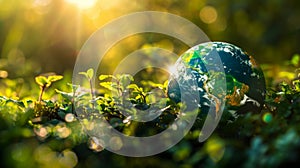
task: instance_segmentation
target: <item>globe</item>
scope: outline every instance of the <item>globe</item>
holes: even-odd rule
[[[207,42],[194,46],[180,56],[174,66],[175,67],[170,76],[167,91],[167,93],[170,99],[177,103],[182,102],[182,97],[188,95],[195,95],[196,92],[199,97],[196,103],[194,98],[189,99],[185,99],[185,101],[192,101],[197,104],[202,113],[207,113],[212,106],[217,113],[223,106],[226,111],[238,113],[256,112],[260,112],[263,106],[266,91],[264,75],[261,69],[253,57],[238,47],[232,44],[224,42]]]

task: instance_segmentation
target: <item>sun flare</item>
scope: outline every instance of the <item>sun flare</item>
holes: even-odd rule
[[[168,73],[171,74],[175,74],[177,71],[176,66],[172,65],[168,66]]]
[[[76,5],[78,8],[83,9],[87,9],[92,7],[97,1],[98,0],[66,0],[66,2]]]

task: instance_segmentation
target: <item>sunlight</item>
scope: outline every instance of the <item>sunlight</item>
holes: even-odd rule
[[[173,74],[177,73],[177,71],[176,66],[171,65],[171,66],[168,67],[168,70],[169,74]]]
[[[92,7],[97,1],[98,0],[66,0],[66,2],[68,2],[77,6],[78,8],[83,9],[87,9]]]

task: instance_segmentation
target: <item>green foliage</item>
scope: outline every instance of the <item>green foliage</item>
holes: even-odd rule
[[[3,137],[0,141],[0,146],[4,149],[1,154],[5,156],[4,166],[13,165],[34,165],[39,168],[54,162],[56,167],[85,167],[81,162],[89,162],[95,166],[91,167],[107,166],[106,163],[113,167],[132,166],[143,166],[142,162],[136,158],[117,156],[104,150],[105,148],[97,138],[87,134],[85,130],[94,129],[94,120],[101,117],[108,121],[111,126],[124,134],[132,136],[150,136],[160,133],[171,125],[180,113],[180,104],[173,103],[166,95],[167,81],[161,84],[150,81],[141,81],[138,85],[132,76],[125,74],[116,76],[108,75],[99,75],[101,88],[93,88],[92,84],[88,89],[68,83],[64,85],[65,90],[55,89],[56,93],[48,100],[37,101],[32,98],[20,99],[13,97],[0,96],[0,133]],[[268,88],[264,106],[261,113],[255,113],[235,114],[225,109],[221,120],[217,128],[211,137],[203,143],[199,143],[197,140],[206,116],[199,115],[190,131],[183,140],[167,151],[152,157],[147,157],[143,162],[149,165],[159,167],[167,166],[192,167],[202,166],[211,167],[225,167],[229,166],[250,167],[254,165],[261,167],[274,167],[286,165],[295,162],[299,159],[300,143],[300,131],[299,127],[300,117],[300,83],[299,78],[295,78],[290,81],[279,82],[274,86]],[[39,76],[34,79],[43,91],[56,81],[62,79],[62,76],[53,75],[49,76]],[[159,111],[160,116],[149,122],[143,122],[131,121],[132,117],[138,116],[139,110],[145,110],[150,109],[148,116]],[[90,83],[95,76],[94,71],[90,69],[82,73]],[[52,157],[48,159],[42,158],[45,154]],[[131,115],[131,117],[124,116],[123,112]],[[22,160],[18,157],[22,152]],[[91,161],[97,155],[101,156]],[[30,158],[31,154],[35,157]]]
[[[156,84],[152,82],[142,82],[145,87],[140,87],[134,83],[134,78],[130,75],[125,74],[116,76],[108,75],[99,75],[100,85],[108,91],[103,96],[99,96],[97,102],[100,106],[103,113],[113,126],[121,131],[125,134],[129,135],[148,136],[160,132],[168,125],[170,120],[175,119],[178,111],[171,111],[168,105],[165,109],[163,105],[165,105],[172,102],[165,97],[166,93],[164,92],[166,91],[162,84]],[[158,112],[163,114],[160,118],[155,120],[151,122],[143,123],[139,123],[134,121],[130,121],[132,118],[137,117],[140,110],[149,110],[147,115],[151,116]],[[153,127],[154,126],[156,128],[144,132],[144,129]],[[126,113],[134,117],[126,117],[121,113]],[[159,99],[155,99],[156,95],[161,97]],[[175,109],[175,106],[172,108]],[[111,81],[107,80],[111,79]]]

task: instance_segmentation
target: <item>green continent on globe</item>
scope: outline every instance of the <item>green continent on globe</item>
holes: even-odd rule
[[[221,105],[225,105],[225,109],[237,111],[238,113],[253,112],[260,112],[262,108],[264,101],[266,89],[264,76],[262,71],[253,58],[237,46],[223,42],[207,42],[193,47],[181,55],[175,64],[176,70],[169,78],[168,95],[170,99],[176,102],[181,102],[182,94],[188,94],[186,89],[182,89],[186,86],[190,87],[189,92],[199,92],[198,106],[202,112],[207,113],[213,104],[214,109],[217,113]],[[197,83],[195,84],[191,84],[191,79]]]

